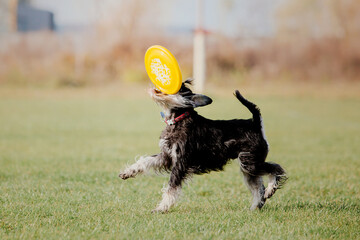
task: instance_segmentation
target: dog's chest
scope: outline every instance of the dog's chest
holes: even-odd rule
[[[172,150],[172,145],[169,140],[162,138],[160,138],[159,145],[160,148],[162,152],[170,155]]]
[[[160,148],[163,153],[167,155],[172,158],[173,163],[178,160],[182,152],[184,152],[184,146],[186,145],[186,141],[187,141],[186,137],[181,134],[172,133],[164,131],[160,138],[159,145]]]
[[[159,142],[159,146],[162,152],[167,154],[171,156],[171,157],[175,157],[179,151],[179,146],[182,145],[181,141],[177,141],[173,139],[161,138]]]
[[[174,148],[178,148],[177,146],[184,146],[187,140],[187,135],[185,134],[187,130],[187,129],[180,127],[179,129],[178,125],[176,128],[172,127],[167,127],[162,133],[160,137],[159,146],[162,151],[162,152],[170,154],[174,151],[175,151]]]

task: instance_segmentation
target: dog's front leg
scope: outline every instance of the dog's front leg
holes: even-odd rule
[[[142,156],[133,164],[127,168],[122,172],[118,176],[124,180],[125,180],[129,178],[134,177],[139,174],[145,172],[151,168],[158,168],[160,167],[162,162],[161,159],[161,155],[163,154],[155,154],[157,155],[147,156]]]
[[[158,204],[157,208],[152,211],[152,212],[156,212],[165,213],[175,204],[181,192],[181,186],[183,181],[186,177],[186,171],[183,170],[177,166],[174,166],[171,172],[170,179],[168,186],[162,190],[163,192],[162,199],[160,203]]]

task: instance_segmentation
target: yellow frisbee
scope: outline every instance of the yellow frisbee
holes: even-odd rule
[[[147,49],[144,60],[145,64],[146,70],[150,79],[157,88],[164,93],[169,94],[173,94],[177,93],[180,89],[182,84],[182,77],[180,69],[176,59],[169,50],[159,45],[154,45]]]

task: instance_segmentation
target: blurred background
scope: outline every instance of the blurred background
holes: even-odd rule
[[[80,239],[132,239],[360,239],[360,147],[360,0],[0,0],[0,239]],[[173,52],[179,63],[183,78],[193,77],[205,80],[203,91],[215,101],[210,106],[196,109],[202,115],[212,119],[250,118],[251,113],[231,95],[236,88],[261,108],[270,145],[269,161],[275,161],[285,168],[290,178],[286,186],[267,202],[261,214],[249,213],[250,194],[242,182],[237,161],[233,161],[226,171],[194,178],[184,188],[180,203],[166,218],[149,214],[161,196],[160,190],[168,180],[168,176],[149,175],[143,178],[122,182],[118,177],[119,170],[134,162],[134,157],[158,152],[158,135],[165,125],[160,119],[159,108],[148,96],[146,88],[152,85],[145,71],[144,56],[147,48],[157,43]]]
[[[185,78],[193,76],[193,55],[194,35],[199,32],[204,36],[205,42],[206,80],[205,87],[232,86],[241,84],[288,83],[293,85],[315,83],[319,85],[336,84],[357,85],[360,80],[360,1],[352,0],[205,0],[201,3],[193,0],[81,0],[74,1],[36,0],[0,0],[0,86],[55,88],[77,88],[91,86],[97,87],[128,83],[149,83],[143,63],[143,56],[149,46],[159,44],[168,48],[177,58]]]

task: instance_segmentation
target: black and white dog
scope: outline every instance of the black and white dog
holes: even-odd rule
[[[167,188],[163,190],[162,200],[153,212],[167,212],[175,203],[180,193],[183,181],[193,174],[200,174],[223,170],[224,165],[231,159],[239,158],[240,168],[246,184],[253,196],[251,209],[262,208],[265,203],[287,179],[284,169],[276,163],[265,162],[269,149],[265,135],[259,108],[247,100],[236,90],[234,94],[239,101],[252,112],[253,118],[246,120],[210,120],[198,115],[194,108],[210,104],[213,100],[206,96],[194,93],[188,88],[193,80],[186,80],[177,94],[167,95],[155,89],[150,89],[150,94],[154,101],[164,109],[164,120],[167,125],[161,135],[159,144],[161,153],[150,156],[142,156],[132,165],[118,175],[124,180],[135,176],[152,168],[158,171],[164,170],[170,173],[170,179]],[[263,186],[262,175],[269,175],[269,182],[267,188]]]

